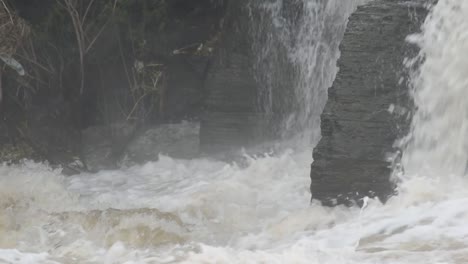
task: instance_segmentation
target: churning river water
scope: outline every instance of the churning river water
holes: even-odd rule
[[[409,39],[421,47],[420,60],[422,64],[412,77],[413,94],[416,106],[411,131],[406,140],[402,163],[406,172],[400,175],[399,194],[383,205],[375,200],[369,200],[363,208],[326,208],[314,203],[310,204],[309,176],[312,153],[310,149],[293,149],[256,158],[246,156],[247,163],[242,166],[208,159],[178,160],[162,155],[158,161],[119,170],[65,177],[46,165],[29,162],[12,166],[0,165],[0,263],[304,263],[468,263],[468,182],[465,175],[468,153],[468,0],[439,0],[424,24],[422,33]]]

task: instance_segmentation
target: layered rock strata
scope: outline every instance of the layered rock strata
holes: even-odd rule
[[[341,56],[338,63],[340,70],[333,85],[329,90],[329,98],[321,118],[322,138],[313,154],[314,160],[311,170],[311,185],[312,199],[320,200],[325,205],[345,204],[349,205],[360,201],[364,196],[377,197],[384,201],[394,193],[394,185],[390,179],[392,171],[389,155],[396,152],[394,142],[405,133],[405,128],[408,122],[407,116],[402,109],[408,109],[410,104],[407,74],[403,63],[405,58],[414,56],[415,47],[405,41],[408,35],[418,31],[426,13],[423,7],[400,1],[381,0],[371,2],[360,7],[350,18],[344,38],[340,46]]]

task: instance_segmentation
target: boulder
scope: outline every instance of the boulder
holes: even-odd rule
[[[126,148],[125,155],[125,160],[128,164],[141,163],[148,161],[157,161],[160,154],[169,156],[174,158],[189,159],[197,157],[199,153],[199,123],[183,122],[178,124],[165,124],[150,128],[145,131],[131,140]]]
[[[328,92],[329,99],[321,116],[321,126],[322,138],[313,153],[314,161],[311,168],[311,185],[312,199],[316,199],[327,205],[360,203],[363,196],[377,197],[384,201],[394,193],[394,185],[390,179],[392,168],[391,154],[397,151],[394,145],[395,140],[406,133],[408,122],[407,116],[393,114],[393,109],[409,109],[410,103],[407,75],[403,63],[405,58],[414,56],[417,48],[404,41],[409,34],[418,31],[427,11],[421,6],[402,1],[377,0],[359,7],[355,13],[350,17],[347,29],[340,47],[341,57],[338,62],[339,72],[333,85]]]
[[[114,124],[90,127],[82,131],[81,150],[83,160],[88,170],[92,172],[96,172],[100,170],[109,169],[118,169],[118,163],[123,156],[127,146],[134,136],[136,129],[134,125],[127,123],[116,123]]]

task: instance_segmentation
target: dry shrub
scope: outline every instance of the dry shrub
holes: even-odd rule
[[[9,57],[13,56],[25,37],[29,34],[30,30],[28,26],[25,22],[9,9],[4,0],[0,0],[0,55],[4,56]]]

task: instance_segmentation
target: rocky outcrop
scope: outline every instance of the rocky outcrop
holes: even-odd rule
[[[421,7],[401,1],[380,0],[371,2],[359,8],[350,18],[344,38],[340,47],[341,57],[338,63],[340,70],[333,85],[329,90],[329,98],[321,118],[322,139],[314,150],[314,160],[311,170],[311,186],[312,198],[319,200],[325,205],[344,204],[349,205],[359,201],[363,196],[378,197],[384,201],[394,193],[394,187],[390,180],[391,162],[388,155],[396,151],[393,145],[396,139],[404,133],[406,121],[400,116],[392,113],[394,109],[403,109],[409,107],[408,87],[403,64],[404,58],[410,55],[415,50],[404,40],[410,33],[418,31],[426,11]]]

